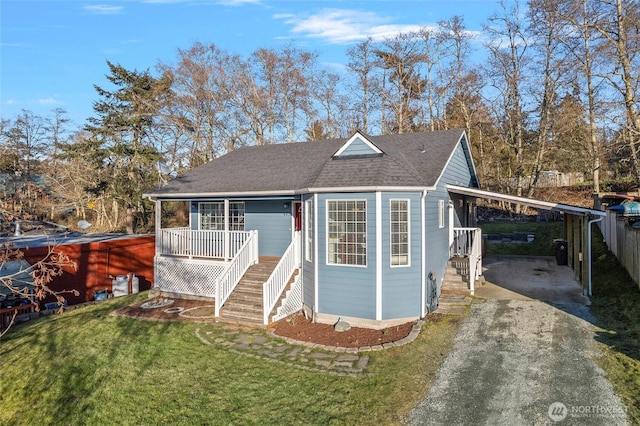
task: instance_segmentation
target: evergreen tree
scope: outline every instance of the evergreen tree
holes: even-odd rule
[[[124,67],[107,61],[111,74],[106,78],[116,88],[111,91],[98,86],[94,86],[100,98],[93,106],[96,116],[89,119],[89,123],[84,129],[90,136],[85,143],[92,147],[91,152],[86,152],[101,176],[90,190],[97,195],[106,195],[112,199],[114,222],[120,223],[120,206],[126,209],[126,229],[129,234],[134,231],[133,214],[140,213],[143,227],[148,224],[150,209],[142,200],[142,193],[157,184],[155,164],[162,158],[152,141],[159,109],[168,95],[171,81],[167,78],[156,79],[147,72],[127,71]]]

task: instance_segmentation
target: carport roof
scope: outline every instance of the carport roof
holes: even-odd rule
[[[473,188],[463,187],[451,185],[447,185],[447,190],[453,193],[470,196],[508,202],[545,210],[553,210],[575,215],[583,215],[606,216],[606,212],[592,209],[585,208],[559,203],[555,203],[510,195]]]

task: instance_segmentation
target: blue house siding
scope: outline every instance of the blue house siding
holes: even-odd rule
[[[422,285],[421,272],[421,212],[420,193],[382,193],[382,243],[383,253],[382,260],[383,264],[382,271],[383,278],[382,299],[382,319],[388,319],[419,316],[421,312],[421,289]],[[409,200],[410,262],[409,266],[391,266],[390,231],[390,204],[391,200]]]
[[[271,200],[266,200],[234,199],[231,201],[244,201],[245,205],[245,230],[257,230],[259,238],[259,256],[281,256],[292,241],[292,221],[291,206],[292,200],[275,199]],[[220,202],[225,201],[222,199],[203,199],[199,200],[192,200],[190,209],[191,221],[191,229],[197,230],[199,225],[199,203],[214,202]],[[284,203],[290,204],[286,209]]]
[[[375,193],[353,194],[338,193],[336,194],[321,194],[317,195],[318,209],[317,221],[318,229],[318,274],[316,278],[319,282],[317,311],[321,313],[356,317],[376,320],[376,223],[375,219],[376,205]],[[331,265],[327,264],[327,200],[366,200],[367,216],[367,266]]]
[[[285,208],[284,203],[291,205],[291,201],[280,200],[245,200],[245,230],[257,230],[259,241],[259,252],[260,256],[281,256],[292,241],[292,216],[290,207]]]
[[[438,182],[436,189],[428,193],[426,201],[426,215],[425,219],[426,233],[426,243],[425,264],[427,276],[431,271],[435,274],[438,284],[444,275],[449,257],[449,214],[454,214],[454,226],[460,226],[460,219],[457,215],[455,209],[449,209],[448,204],[451,199],[445,185],[450,184],[468,186],[472,184],[473,180],[469,167],[466,143],[458,145]],[[444,228],[439,228],[439,200],[444,200]]]
[[[311,257],[312,261],[307,261],[306,251],[307,247],[305,238],[306,236],[305,232],[306,228],[306,215],[309,213],[304,210],[306,207],[305,201],[314,199],[312,196],[305,196],[303,199],[303,221],[302,244],[302,269],[303,291],[302,298],[303,296],[303,304],[309,307],[315,307],[315,269],[314,254],[312,249]],[[313,244],[315,247],[315,234],[313,237]],[[312,219],[316,216],[312,214]],[[313,228],[315,231],[315,223]]]
[[[358,137],[352,141],[340,155],[339,157],[345,156],[358,155],[368,155],[376,153],[368,144]]]
[[[475,186],[476,182],[472,176],[469,168],[471,163],[471,159],[467,143],[463,140],[456,148],[450,159],[450,160],[441,177],[439,184],[452,184],[460,186]]]

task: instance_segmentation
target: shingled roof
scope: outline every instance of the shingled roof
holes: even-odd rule
[[[464,133],[461,129],[441,131],[363,137],[382,151],[382,155],[358,155],[334,157],[335,153],[350,140],[345,139],[245,147],[231,152],[191,171],[146,194],[152,197],[168,197],[183,198],[197,196],[222,196],[256,194],[290,194],[307,191],[353,188],[387,188],[410,187],[422,188],[435,186],[440,175]]]

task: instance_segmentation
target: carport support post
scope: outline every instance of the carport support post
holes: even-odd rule
[[[591,259],[590,252],[590,243],[589,238],[590,234],[589,230],[590,224],[588,215],[584,215],[581,217],[582,233],[582,242],[581,246],[582,258],[581,282],[583,290],[583,295],[588,295],[589,291],[588,284],[590,281],[590,263]]]
[[[581,234],[580,221],[579,217],[575,215],[571,215],[572,217],[572,245],[571,245],[573,254],[572,265],[576,279],[580,280],[581,268],[580,261],[581,239]]]

